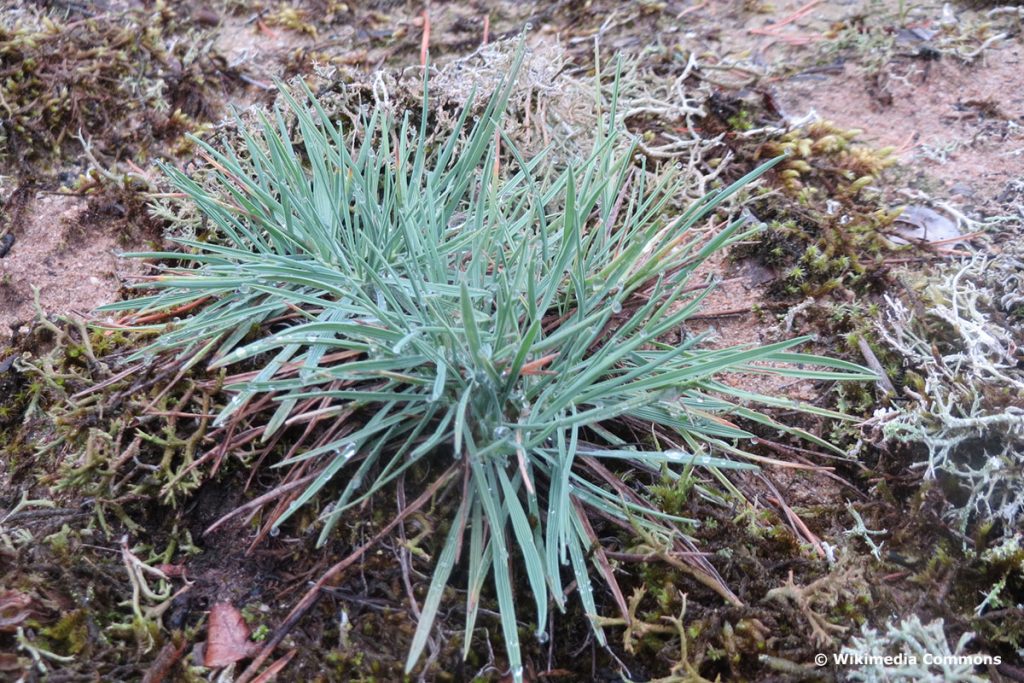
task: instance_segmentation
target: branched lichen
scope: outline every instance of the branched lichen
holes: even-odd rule
[[[926,479],[949,478],[959,486],[967,500],[953,500],[950,512],[964,530],[970,521],[1001,522],[1007,530],[1021,527],[1024,517],[1024,376],[1019,367],[1020,350],[1024,344],[1024,328],[1020,316],[1022,260],[1011,248],[996,258],[976,257],[949,271],[925,290],[926,301],[916,308],[889,296],[886,320],[880,327],[881,337],[919,378],[903,389],[910,400],[906,405],[879,410],[871,421],[882,439],[923,444],[928,457],[916,464]]]
[[[949,645],[940,619],[924,625],[915,614],[897,624],[890,621],[884,634],[866,625],[862,627],[861,635],[852,637],[849,644],[844,646],[839,656],[844,657],[851,667],[846,680],[867,683],[942,683],[946,682],[981,683],[986,679],[974,673],[975,659],[965,651],[965,647],[973,639],[974,633],[965,633],[952,649]]]

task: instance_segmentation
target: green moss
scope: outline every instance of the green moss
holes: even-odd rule
[[[58,557],[67,558],[72,550],[74,532],[69,525],[64,524],[59,532],[47,536],[44,540]]]
[[[747,131],[753,128],[754,120],[752,113],[746,109],[741,109],[740,111],[728,119],[728,124],[733,130],[740,131]]]
[[[52,645],[51,649],[55,652],[65,655],[78,655],[84,653],[90,645],[88,625],[88,613],[83,609],[77,609],[64,615],[53,625],[41,630],[41,635],[45,637]]]
[[[755,258],[776,273],[777,278],[770,287],[772,295],[795,299],[817,298],[834,293],[842,299],[871,291],[884,276],[884,260],[897,247],[886,238],[885,233],[900,211],[890,210],[873,187],[882,181],[882,173],[895,162],[891,149],[877,149],[856,143],[859,131],[843,129],[830,122],[819,121],[802,128],[780,134],[770,133],[756,141],[756,147],[742,147],[737,150],[738,155],[752,155],[752,161],[783,155],[789,158],[777,167],[773,182],[780,193],[761,202],[757,214],[765,223],[765,228],[753,241],[734,249],[733,256],[737,259]],[[726,123],[734,131],[739,122],[729,119]]]
[[[690,503],[693,489],[696,482],[692,476],[684,475],[674,479],[663,475],[660,483],[651,487],[650,491],[653,499],[663,511],[673,515],[681,516]]]
[[[146,158],[154,141],[174,139],[197,130],[196,119],[210,119],[214,111],[212,101],[218,68],[208,50],[190,50],[189,43],[204,44],[187,12],[179,15],[175,7],[161,1],[145,11],[102,13],[88,19],[63,18],[59,12],[33,11],[11,12],[0,19],[0,100],[6,113],[0,129],[0,157],[22,170],[46,166],[58,159],[79,133],[110,135],[119,155],[130,149],[137,162]],[[144,125],[125,126],[130,117],[142,118]]]

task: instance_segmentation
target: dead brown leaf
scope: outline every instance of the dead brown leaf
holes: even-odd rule
[[[239,610],[229,603],[216,603],[210,610],[207,641],[205,650],[204,665],[209,668],[219,668],[250,657],[259,649],[259,645],[249,640],[250,631]]]
[[[32,614],[28,608],[33,599],[29,595],[13,590],[8,590],[0,593],[0,632],[15,632],[20,625]]]

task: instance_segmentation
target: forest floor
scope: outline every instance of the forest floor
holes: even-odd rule
[[[691,535],[738,601],[731,605],[643,540],[612,532],[617,574],[632,609],[620,622],[612,595],[598,600],[611,637],[607,648],[597,644],[579,607],[555,618],[550,639],[525,643],[527,680],[845,680],[859,668],[835,662],[836,652],[868,652],[863,628],[910,639],[872,652],[940,646],[905,624],[940,622],[941,648],[987,656],[957,680],[1024,681],[1024,556],[1007,513],[988,512],[951,477],[926,476],[929,440],[892,440],[876,411],[909,410],[930,376],[893,342],[891,299],[921,312],[942,305],[935,288],[961,265],[1014,252],[1024,229],[1024,6],[887,0],[743,1],[434,2],[301,0],[286,2],[0,1],[0,417],[0,680],[232,681],[272,633],[285,636],[262,680],[403,681],[405,658],[440,537],[428,512],[417,514],[333,583],[299,623],[285,623],[286,614],[327,568],[377,533],[395,514],[386,495],[368,504],[323,551],[300,531],[265,538],[259,507],[210,531],[210,525],[281,484],[277,471],[218,455],[214,467],[188,467],[227,439],[200,417],[224,402],[215,382],[191,375],[172,389],[158,369],[117,364],[139,339],[86,326],[97,306],[125,297],[147,267],[119,254],[162,247],[176,219],[154,206],[168,191],[157,161],[192,170],[203,164],[186,132],[214,142],[231,127],[230,110],[272,105],[275,81],[304,77],[327,93],[341,83],[375,94],[380,74],[419,76],[424,44],[438,73],[436,98],[458,105],[462,92],[452,64],[488,64],[481,46],[526,36],[532,70],[552,75],[524,105],[540,138],[569,131],[579,104],[558,88],[587,82],[620,55],[637,94],[622,124],[638,136],[650,164],[684,164],[702,184],[739,177],[784,148],[806,164],[766,176],[768,196],[748,209],[769,227],[764,237],[732,248],[699,274],[722,280],[686,333],[713,332],[710,344],[765,343],[798,334],[816,334],[818,350],[878,369],[886,378],[877,385],[838,386],[823,382],[776,383],[745,376],[730,380],[850,413],[859,421],[841,425],[776,413],[851,452],[838,460],[765,438],[762,450],[802,468],[773,467],[735,478],[746,499],[725,508],[672,489],[659,494],[667,510],[702,522]],[[493,597],[486,599],[465,662],[459,610],[443,615],[413,680],[508,680]],[[1008,377],[1024,368],[1018,341],[1021,297],[1005,288],[1012,312],[995,318]],[[989,376],[996,403],[1019,421],[1024,392]],[[1002,435],[978,429],[966,447],[982,454]],[[930,347],[936,358],[951,333],[943,327]]]

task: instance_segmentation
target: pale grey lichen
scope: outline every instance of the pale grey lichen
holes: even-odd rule
[[[1024,337],[1024,252],[1009,247],[997,257],[976,256],[954,267],[927,286],[916,308],[894,297],[886,297],[888,308],[879,329],[882,340],[923,380],[923,386],[903,388],[909,401],[901,406],[879,410],[868,423],[883,440],[924,444],[928,455],[913,466],[923,470],[925,479],[951,479],[962,491],[964,497],[952,496],[949,513],[963,531],[972,521],[1000,522],[1007,531],[1024,525],[1024,372],[1020,368]]]
[[[876,543],[873,537],[878,536],[883,536],[888,534],[888,530],[884,529],[876,530],[868,529],[860,513],[848,501],[847,506],[847,511],[853,518],[855,523],[854,527],[848,530],[844,531],[844,535],[857,537],[861,538],[870,549],[875,559],[881,561],[882,558],[881,553],[884,542]]]
[[[916,614],[897,623],[889,622],[884,633],[864,625],[859,636],[854,636],[835,658],[838,664],[849,669],[845,680],[867,683],[982,683],[988,679],[975,673],[976,665],[990,660],[985,656],[966,652],[965,647],[974,637],[974,633],[965,633],[960,637],[955,646],[951,648],[944,631],[942,618],[923,625]]]
[[[989,569],[1000,573],[1000,578],[994,582],[985,594],[983,600],[975,607],[975,614],[980,615],[989,609],[1011,608],[1024,609],[1024,604],[1014,604],[1004,593],[1008,581],[1013,573],[1024,575],[1024,551],[1021,534],[1017,532],[1010,536],[1006,536],[998,543],[982,552],[979,558]]]

